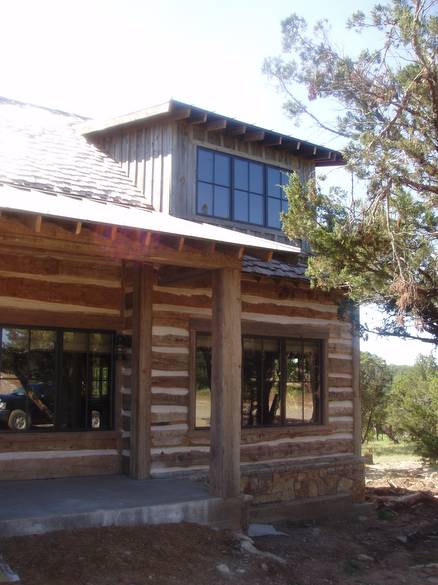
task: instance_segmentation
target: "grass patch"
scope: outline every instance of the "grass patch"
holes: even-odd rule
[[[399,463],[405,461],[418,461],[419,457],[415,454],[413,443],[407,442],[401,442],[397,444],[392,441],[387,437],[382,438],[383,439],[369,441],[363,445],[362,452],[366,453],[370,451],[373,453],[373,459],[374,463],[378,464]]]

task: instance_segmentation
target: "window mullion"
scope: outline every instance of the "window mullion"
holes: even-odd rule
[[[63,330],[57,330],[55,340],[55,370],[54,374],[55,394],[55,429],[60,429],[60,419],[62,419],[61,413],[62,405],[62,388],[63,366]]]

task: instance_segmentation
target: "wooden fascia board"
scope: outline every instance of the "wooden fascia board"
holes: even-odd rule
[[[124,233],[119,229],[113,239],[107,237],[82,225],[80,233],[76,235],[75,224],[69,229],[48,220],[43,222],[39,234],[26,225],[17,217],[7,217],[3,215],[0,219],[0,241],[4,244],[47,250],[65,252],[73,254],[149,262],[155,262],[160,264],[211,269],[226,267],[236,268],[240,267],[240,261],[233,248],[240,249],[230,245],[231,249],[217,250],[212,254],[207,241],[202,247],[184,246],[182,251],[178,251],[178,245],[166,245],[152,237],[148,245],[143,244],[138,236],[131,239],[131,231],[137,236],[142,234],[141,230],[131,230]],[[174,242],[179,241],[178,236]]]

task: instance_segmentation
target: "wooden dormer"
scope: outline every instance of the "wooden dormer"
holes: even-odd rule
[[[156,210],[182,218],[210,223],[271,239],[283,241],[285,237],[281,231],[278,219],[274,221],[270,218],[277,213],[276,209],[284,210],[286,203],[275,202],[275,197],[268,198],[267,176],[269,172],[281,171],[282,176],[291,171],[298,173],[303,181],[311,177],[316,167],[344,165],[341,153],[312,143],[246,123],[186,104],[172,100],[163,104],[101,123],[97,122],[88,123],[83,128],[83,133],[97,146],[119,163],[145,197],[146,202]],[[221,154],[229,167],[230,178],[227,185],[222,190],[227,201],[224,210],[217,213],[208,208],[205,214],[199,200],[199,155],[199,151]],[[250,217],[250,187],[239,193],[244,205],[247,195],[249,210],[247,216],[237,209],[237,189],[233,182],[233,171],[236,161],[246,161],[261,172],[263,187],[253,194],[253,199],[258,206],[256,216]],[[207,192],[217,188],[214,184],[207,185]]]

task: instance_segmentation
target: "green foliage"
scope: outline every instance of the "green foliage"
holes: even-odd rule
[[[405,436],[414,442],[416,452],[423,458],[432,462],[438,462],[438,362],[432,357],[419,356],[415,366],[399,374],[395,379],[388,400],[388,421],[400,436]]]
[[[354,13],[346,26],[358,33],[373,31],[382,41],[377,50],[364,50],[357,55],[343,55],[330,40],[328,22],[319,22],[309,33],[306,21],[294,14],[282,22],[283,56],[265,61],[264,71],[277,80],[280,88],[287,96],[285,110],[295,120],[307,115],[321,127],[342,137],[345,143],[343,154],[349,169],[366,184],[366,196],[359,200],[335,188],[325,195],[314,181],[303,186],[294,175],[287,190],[290,203],[289,212],[283,216],[283,229],[289,237],[307,239],[312,249],[308,272],[314,284],[327,289],[342,289],[353,301],[377,303],[388,315],[380,334],[409,337],[407,325],[412,323],[438,340],[438,268],[437,249],[438,217],[436,211],[438,200],[438,18],[431,8],[434,2],[427,4],[419,0],[393,0],[389,5],[377,5],[368,16],[361,12]],[[320,120],[312,111],[312,101],[328,98],[341,112],[333,123]],[[301,100],[295,95],[298,86],[307,88],[308,101]]]
[[[408,465],[417,461],[418,457],[415,455],[414,446],[411,442],[402,440],[396,443],[386,436],[378,439],[367,441],[364,445],[363,452],[371,451],[373,455],[373,462],[381,465],[396,464],[404,462]]]
[[[390,387],[392,379],[391,370],[384,360],[373,354],[366,352],[362,352],[360,358],[361,407],[362,429],[362,442],[369,440],[373,433],[381,432],[385,424],[386,418],[386,409]]]

